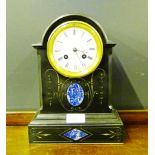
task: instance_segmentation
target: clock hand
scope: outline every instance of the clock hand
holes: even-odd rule
[[[76,50],[85,54],[85,50],[81,51],[82,50]]]
[[[84,60],[87,56],[87,53],[86,55],[87,52],[86,53],[84,49],[83,51],[77,49],[77,51],[82,52],[82,57]]]
[[[84,64],[81,60],[77,52],[75,52],[81,64]]]

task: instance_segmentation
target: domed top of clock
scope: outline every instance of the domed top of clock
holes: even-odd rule
[[[108,40],[107,36],[101,25],[98,23],[100,22],[98,22],[93,19],[89,17],[89,18],[85,16],[72,14],[73,15],[64,15],[59,17],[52,22],[51,23],[46,29],[43,34],[41,42],[39,43],[32,44],[33,47],[39,49],[46,49],[47,47],[47,42],[49,37],[51,33],[57,26],[66,21],[72,21],[77,20],[85,22],[91,25],[96,29],[97,29],[97,30],[101,36],[104,42],[104,45],[109,47],[110,45],[111,47],[115,46],[115,43],[111,42],[113,41]]]
[[[98,23],[91,19],[83,16],[77,15],[68,15],[59,18],[52,23],[48,28],[45,33],[43,37],[42,42],[40,45],[34,45],[33,47],[37,48],[46,49],[47,53],[47,57],[49,62],[54,69],[60,74],[66,77],[75,78],[79,78],[87,75],[93,72],[99,65],[103,57],[105,47],[110,45],[111,47],[115,45],[115,44],[109,42],[104,31],[101,28]]]

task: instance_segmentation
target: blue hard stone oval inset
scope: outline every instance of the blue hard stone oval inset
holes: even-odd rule
[[[70,85],[67,90],[67,99],[69,103],[73,106],[79,106],[82,102],[84,98],[84,91],[82,87],[77,83],[74,83]]]

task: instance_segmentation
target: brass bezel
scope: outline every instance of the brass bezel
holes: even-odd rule
[[[89,24],[85,22],[81,21],[68,21],[64,23],[55,28],[53,32],[51,33],[47,43],[47,55],[49,62],[56,71],[62,75],[66,77],[73,78],[78,78],[83,77],[93,72],[97,68],[101,61],[103,56],[103,42],[99,34],[95,29],[94,27],[93,27]],[[81,28],[87,31],[93,35],[91,36],[93,36],[97,46],[97,54],[93,64],[89,67],[82,71],[78,72],[72,72],[65,69],[60,66],[59,65],[55,60],[53,54],[53,48],[54,42],[57,36],[63,31],[69,28],[73,28],[71,27],[76,27]]]

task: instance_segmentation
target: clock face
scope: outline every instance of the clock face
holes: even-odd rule
[[[47,52],[48,60],[55,70],[64,76],[72,78],[81,77],[85,76],[89,74],[95,70],[98,66],[102,58],[103,54],[103,43],[101,38],[98,32],[92,26],[87,23],[80,21],[69,21],[60,25],[56,28],[54,30],[51,34],[48,41],[47,46]]]

